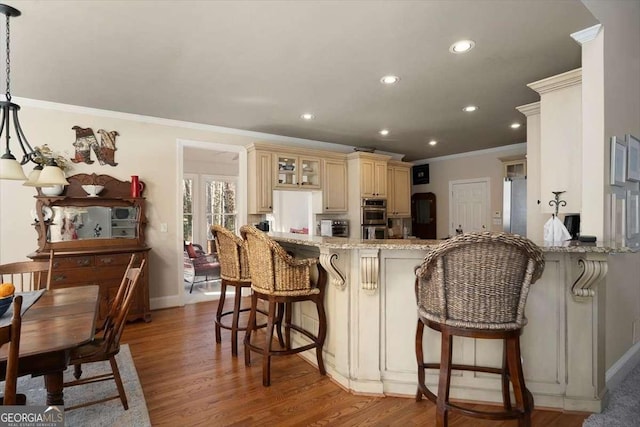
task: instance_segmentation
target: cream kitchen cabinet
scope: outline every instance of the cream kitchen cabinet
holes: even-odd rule
[[[533,155],[539,161],[539,195],[530,194],[541,201],[540,206],[542,214],[554,213],[554,207],[549,205],[548,201],[554,198],[553,191],[565,191],[561,198],[567,202],[561,213],[577,213],[583,211],[582,200],[583,189],[582,184],[586,176],[594,172],[582,169],[583,161],[582,108],[582,80],[581,69],[577,69],[528,84],[528,86],[540,94],[539,125],[535,128],[530,128],[527,119],[527,141],[537,138],[539,142],[535,144],[527,144],[527,150],[536,151]],[[598,163],[602,162],[599,156]]]
[[[527,164],[525,158],[501,158],[503,165],[503,176],[506,178],[518,178],[527,176]]]
[[[322,184],[321,179],[321,159],[308,156],[301,156],[284,153],[276,153],[274,156],[274,188],[290,190],[299,189],[320,189]]]
[[[248,212],[252,214],[272,213],[273,187],[273,166],[272,153],[265,151],[252,149],[254,148],[249,146],[247,155],[248,157],[248,180],[247,184],[248,192]]]
[[[411,217],[411,176],[410,178],[411,165],[401,162],[392,161],[388,162],[387,173],[388,192],[387,203],[387,213],[388,217]]]
[[[387,198],[387,162],[378,160],[368,159],[360,159],[360,181],[361,197],[366,198],[370,197],[383,198]]]
[[[325,159],[323,163],[323,209],[322,213],[342,213],[347,212],[348,208],[347,162],[344,160]]]

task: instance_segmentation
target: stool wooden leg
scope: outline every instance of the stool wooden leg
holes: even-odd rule
[[[226,290],[226,284],[224,278],[221,282],[221,291],[220,298],[218,302],[215,325],[215,338],[217,343],[221,343],[221,327],[220,327],[225,300]]]
[[[315,301],[317,309],[319,321],[319,328],[317,337],[316,342],[316,352],[319,371],[322,375],[326,375],[325,367],[323,361],[323,346],[326,336],[326,329],[327,322],[326,315],[324,307],[323,299],[323,295],[320,293],[320,297],[316,298]]]
[[[417,324],[415,342],[415,347],[416,357],[418,369],[418,385],[416,395],[416,401],[422,401],[422,392],[421,387],[425,386],[425,372],[423,366],[424,361],[423,346],[423,341],[424,325],[420,319],[418,319]]]
[[[269,302],[266,334],[264,347],[263,350],[263,358],[262,362],[263,374],[263,386],[270,386],[270,367],[274,325],[276,320],[276,302],[270,300]]]
[[[503,362],[501,379],[502,385],[503,406],[505,410],[511,410],[512,408],[510,398],[510,390],[509,381],[510,377],[509,372],[508,360],[507,355],[508,353],[507,342],[506,338],[503,342]]]
[[[231,338],[232,354],[233,356],[237,356],[238,352],[238,329],[239,323],[240,309],[242,294],[242,288],[239,286],[235,286],[234,309],[232,316]]]
[[[251,336],[254,329],[256,329],[256,321],[257,299],[257,294],[252,293],[251,298],[251,305],[249,318],[244,340],[245,366],[251,366],[250,354],[251,350],[250,348]]]
[[[276,325],[277,329],[276,330],[279,344],[282,348],[286,348],[286,346],[282,333],[282,326],[285,308],[285,307],[284,303],[278,303],[277,306],[277,314]]]
[[[441,346],[441,361],[436,408],[436,427],[444,427],[448,426],[448,416],[449,394],[451,372],[452,356],[452,336],[446,331],[442,331]]]
[[[285,334],[285,347],[287,350],[291,349],[291,329],[292,307],[292,303],[288,302],[285,305],[285,319],[284,323],[285,327],[284,326]]]
[[[525,385],[525,384],[521,361],[521,357],[519,341],[519,337],[513,337],[507,339],[509,374],[510,372],[511,380],[513,385],[517,408],[522,411],[522,417],[518,421],[518,425],[521,427],[531,427],[531,417],[532,407],[530,397]]]

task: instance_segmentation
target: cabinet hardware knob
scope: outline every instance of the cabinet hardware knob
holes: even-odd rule
[[[104,258],[100,261],[104,264],[109,264],[113,262],[113,259],[111,258]]]
[[[59,261],[58,263],[57,261],[53,263],[53,267],[55,268],[59,267],[60,263],[59,265]]]
[[[53,279],[55,282],[59,282],[65,280],[66,278],[66,276],[64,275],[57,275],[53,277]]]
[[[90,265],[89,264],[89,260],[87,259],[77,260],[77,265],[82,266]]]

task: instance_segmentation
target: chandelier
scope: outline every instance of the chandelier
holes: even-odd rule
[[[36,165],[34,169],[25,185],[40,187],[44,187],[56,185],[68,185],[69,183],[66,179],[63,172],[58,166],[54,159],[49,159],[46,164],[41,164],[35,159],[43,159],[37,149],[32,148],[25,136],[19,121],[18,114],[21,106],[11,102],[10,83],[10,17],[20,16],[20,11],[8,5],[0,4],[0,12],[6,16],[6,101],[0,101],[0,108],[2,112],[0,128],[0,140],[5,137],[5,152],[0,158],[0,179],[27,181],[22,166],[30,162]],[[13,123],[14,133],[23,155],[19,162],[10,150],[11,134],[10,127]]]

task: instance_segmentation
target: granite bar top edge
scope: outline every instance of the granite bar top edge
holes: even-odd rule
[[[269,236],[279,242],[322,248],[346,250],[351,249],[413,250],[426,250],[444,241],[442,240],[402,239],[377,239],[369,240],[335,237],[314,236],[301,234],[276,232],[269,232]],[[556,244],[550,244],[535,242],[544,252],[555,253],[634,253],[640,251],[640,248],[634,248],[612,244],[601,243],[591,244],[580,244],[574,241],[569,241]]]

